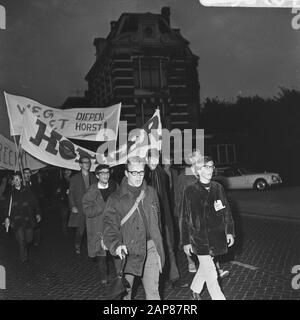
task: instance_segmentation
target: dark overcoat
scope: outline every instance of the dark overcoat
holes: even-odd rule
[[[191,168],[189,167],[185,167],[179,174],[177,180],[177,192],[175,192],[175,216],[179,217],[180,209],[181,211],[180,206],[182,203],[183,196],[185,188],[190,185],[194,183],[198,180],[191,170]]]
[[[86,189],[84,181],[82,175],[81,170],[80,172],[72,176],[70,180],[69,194],[68,195],[70,210],[75,206],[78,210],[78,213],[75,213],[71,212],[68,224],[69,227],[78,227],[83,228],[85,225],[85,216],[83,212],[82,200],[83,196],[87,189]],[[89,183],[90,185],[96,182],[97,180],[94,174],[94,173],[89,172]]]
[[[6,213],[9,211],[9,204],[11,200],[11,209],[9,218],[11,222],[11,227],[16,231],[19,227],[23,227],[26,229],[31,229],[35,227],[37,223],[36,219],[36,215],[41,215],[40,208],[38,204],[38,200],[30,189],[26,187],[22,186],[20,190],[13,188],[11,194],[7,199],[6,207],[7,207]]]
[[[116,255],[116,249],[121,245],[126,245],[128,251],[127,260],[125,267],[124,272],[138,276],[142,275],[146,254],[146,232],[143,220],[137,208],[121,228],[121,221],[127,214],[133,206],[135,202],[135,198],[128,188],[127,177],[122,182],[120,188],[111,195],[107,202],[104,214],[104,243],[112,255]],[[154,242],[159,256],[160,266],[161,273],[165,259],[161,231],[159,208],[159,201],[155,190],[144,181],[142,187],[145,192],[145,198],[139,203],[139,207],[143,210],[145,214],[151,238]]]
[[[101,192],[98,187],[98,183],[94,183],[94,184],[90,186],[86,193],[84,194],[82,203],[83,205],[83,211],[85,215],[86,219],[87,237],[88,253],[89,257],[102,256],[106,255],[105,251],[101,245],[101,241],[103,238],[103,215],[106,203],[103,198]],[[117,185],[114,181],[110,180],[108,188],[111,195],[116,189]]]
[[[221,184],[212,180],[210,190],[208,192],[198,180],[194,183],[186,187],[184,191],[179,220],[180,226],[180,235],[182,245],[192,244],[193,252],[197,255],[211,255],[213,256],[225,254],[227,251],[227,240],[226,235],[230,234],[234,235],[234,225],[229,204],[224,190]],[[220,200],[224,208],[219,210],[215,209],[214,202]]]
[[[170,238],[170,244],[173,248],[174,244],[174,225],[173,212],[171,212],[171,208],[170,197],[170,192],[171,192],[167,173],[165,171],[160,165],[156,165],[158,166],[153,170],[149,170],[148,178],[148,184],[153,187],[156,192],[158,196],[160,207],[160,213],[162,228],[163,238],[166,239],[166,229],[168,229]]]

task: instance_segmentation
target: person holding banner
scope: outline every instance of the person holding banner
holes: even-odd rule
[[[113,271],[114,265],[111,257],[103,245],[103,214],[108,197],[117,189],[117,185],[110,177],[110,169],[108,165],[100,164],[95,168],[95,174],[98,182],[91,185],[83,197],[83,211],[86,217],[88,252],[89,257],[96,258],[100,273],[101,284],[106,285],[108,281],[107,278],[109,272]],[[110,262],[110,266],[109,271],[107,268]]]
[[[24,168],[23,171],[24,181],[24,185],[32,191],[32,192],[38,200],[40,200],[41,194],[41,187],[37,180],[32,179],[32,172],[30,168]],[[38,247],[40,245],[41,233],[41,226],[39,222],[35,227],[34,229],[33,242],[34,246]],[[41,208],[41,201],[39,201],[39,204]]]
[[[165,259],[161,232],[159,207],[158,198],[156,192],[152,187],[148,186],[144,179],[145,169],[145,161],[139,157],[133,157],[128,159],[125,172],[125,177],[122,182],[120,188],[109,197],[104,213],[104,229],[103,240],[104,244],[109,250],[112,255],[124,258],[123,253],[127,255],[124,270],[125,277],[130,286],[124,299],[131,300],[132,286],[135,276],[141,277],[147,300],[160,300],[159,289],[159,276],[162,271]]]
[[[8,177],[5,175],[4,175],[1,180],[0,187],[0,219],[1,223],[3,223],[5,219],[5,209],[6,191],[8,183]],[[2,229],[0,232],[0,239],[2,235]]]
[[[71,211],[68,226],[76,228],[75,231],[75,241],[74,245],[76,254],[80,254],[82,240],[86,225],[85,216],[83,212],[83,208],[82,201],[84,193],[85,193],[91,184],[97,182],[96,178],[94,174],[90,172],[91,164],[91,160],[88,155],[80,156],[79,163],[81,171],[71,177],[70,182],[69,194],[68,195],[70,211]]]
[[[28,250],[31,243],[33,239],[33,232],[35,225],[41,221],[41,217],[40,210],[37,199],[29,188],[24,187],[22,184],[22,177],[20,172],[13,173],[13,188],[6,207],[8,213],[5,222],[6,227],[11,226],[15,233],[16,239],[19,246],[20,258],[22,262],[26,262],[28,259]]]

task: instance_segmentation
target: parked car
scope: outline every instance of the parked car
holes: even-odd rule
[[[222,172],[217,172],[215,176],[214,175],[214,180],[219,182],[227,189],[251,189],[253,188],[260,191],[265,190],[270,186],[279,185],[282,183],[282,179],[278,173],[270,173],[266,172],[262,173],[254,173],[244,168],[235,167],[231,167],[226,169]]]

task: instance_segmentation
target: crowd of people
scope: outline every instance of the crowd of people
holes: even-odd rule
[[[135,277],[141,278],[147,301],[161,299],[159,289],[161,282],[169,282],[174,289],[191,287],[191,299],[200,300],[205,282],[212,299],[225,300],[224,295],[219,284],[219,278],[228,275],[228,271],[220,269],[218,257],[227,253],[229,247],[234,244],[234,225],[229,204],[223,187],[212,179],[214,168],[213,158],[202,156],[198,150],[194,150],[189,157],[189,164],[179,170],[169,161],[160,161],[159,153],[153,148],[148,153],[146,158],[133,157],[129,158],[124,168],[120,166],[111,168],[107,165],[101,164],[96,167],[95,172],[91,172],[91,159],[87,156],[82,156],[79,160],[80,172],[74,173],[68,169],[62,169],[60,179],[55,182],[55,193],[61,219],[61,232],[65,235],[69,234],[69,229],[74,228],[73,246],[75,254],[81,255],[86,232],[88,256],[97,262],[101,284],[104,288],[114,276],[122,270],[129,285],[123,299],[132,299],[132,288]],[[41,192],[39,174],[35,184],[30,168],[25,168],[22,173],[14,172],[10,179],[3,177],[0,186],[0,197],[4,226],[13,230],[19,247],[20,260],[24,263],[28,260],[28,251],[32,244],[38,246],[41,238],[41,230],[42,212],[45,205],[45,195]],[[182,278],[177,262],[178,251],[183,250],[186,256],[186,268],[195,275],[191,284]]]

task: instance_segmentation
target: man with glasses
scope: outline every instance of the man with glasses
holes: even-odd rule
[[[108,197],[117,189],[117,185],[114,181],[110,179],[110,170],[108,165],[100,164],[95,168],[95,174],[98,181],[91,185],[83,197],[83,211],[86,217],[87,238],[88,252],[89,257],[96,258],[100,273],[101,284],[106,285],[108,281],[107,280],[108,271],[107,269],[108,263],[113,261],[109,257],[103,245],[103,214]],[[114,266],[111,262],[109,270],[111,272]]]
[[[128,160],[125,170],[125,177],[122,182],[120,187],[116,192],[112,194],[108,200],[104,214],[104,245],[109,249],[110,253],[123,259],[127,254],[124,272],[125,276],[131,287],[136,276],[141,277],[145,291],[147,300],[160,300],[159,289],[159,274],[162,270],[164,263],[164,253],[160,226],[159,207],[158,198],[154,189],[146,184],[144,180],[145,161],[138,157],[133,157]],[[131,299],[131,288],[127,292],[125,299]]]
[[[74,243],[76,253],[80,254],[82,240],[85,229],[85,217],[83,212],[82,199],[84,194],[87,190],[90,185],[97,181],[94,174],[90,172],[91,164],[91,159],[87,156],[81,156],[79,160],[79,164],[81,169],[80,172],[72,176],[70,180],[70,185],[68,197],[69,200],[70,212],[71,210],[68,226],[76,228],[75,231],[75,245]]]
[[[212,257],[225,254],[230,246],[234,244],[234,225],[229,204],[226,197],[223,187],[217,182],[211,180],[213,175],[214,165],[212,158],[205,156],[194,164],[194,168],[199,178],[196,182],[186,187],[184,191],[182,203],[180,210],[180,234],[185,253],[188,255],[195,254],[199,261],[199,267],[191,285],[192,295],[192,299],[201,300],[200,295],[205,281],[212,300],[225,300],[225,296],[222,292],[218,282],[218,276],[214,262]]]

